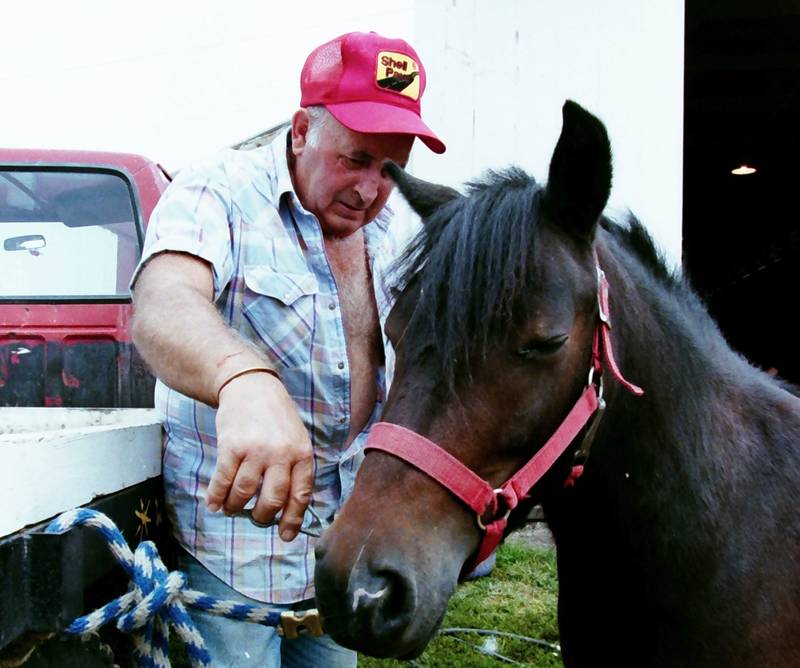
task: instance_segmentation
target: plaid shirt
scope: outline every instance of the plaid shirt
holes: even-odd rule
[[[271,145],[252,151],[225,151],[209,164],[181,171],[152,214],[138,271],[149,258],[162,251],[184,251],[209,261],[213,271],[215,305],[225,322],[265,353],[279,372],[307,429],[314,449],[315,479],[311,503],[319,516],[329,521],[351,491],[368,429],[380,414],[395,359],[387,338],[383,337],[386,362],[377,375],[378,399],[367,427],[348,447],[346,441],[350,427],[350,378],[345,336],[336,284],[326,257],[318,219],[302,207],[293,189],[286,158],[286,138],[280,135]],[[245,595],[264,602],[287,603],[314,597],[314,539],[302,534],[288,544],[279,539],[276,527],[258,528],[246,518],[207,512],[204,496],[216,462],[215,410],[157,382],[155,394],[156,407],[163,412],[165,429],[163,472],[167,509],[181,545],[224,582]],[[393,302],[386,270],[413,233],[413,222],[398,220],[390,227],[391,211],[387,206],[364,230],[381,328]]]

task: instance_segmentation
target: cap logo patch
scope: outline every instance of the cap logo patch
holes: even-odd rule
[[[411,58],[405,54],[388,51],[380,51],[377,58],[376,85],[382,89],[392,91],[408,97],[416,101],[420,95],[419,65]]]

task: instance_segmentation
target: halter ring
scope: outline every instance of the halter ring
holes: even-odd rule
[[[488,527],[482,522],[482,518],[481,514],[476,513],[476,520],[478,525],[481,530],[485,531]],[[501,518],[496,518],[490,523],[503,520],[507,520],[511,512],[511,508],[507,508],[505,515]],[[494,492],[496,498],[503,494],[503,488],[497,488],[492,491]]]

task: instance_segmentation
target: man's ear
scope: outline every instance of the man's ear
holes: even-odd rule
[[[307,139],[310,123],[310,119],[306,109],[300,107],[293,115],[291,121],[291,143],[292,151],[295,156],[301,155],[307,145]]]

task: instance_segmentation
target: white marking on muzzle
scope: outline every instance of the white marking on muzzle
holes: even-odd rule
[[[353,603],[352,608],[354,612],[355,612],[363,595],[369,599],[377,599],[382,597],[386,592],[386,588],[382,588],[382,589],[374,593],[369,592],[363,588],[358,588],[353,595]]]
[[[353,574],[366,548],[367,543],[374,531],[374,527],[370,528],[369,532],[364,540],[356,558],[352,565],[350,570],[348,574],[347,589],[349,590]]]

